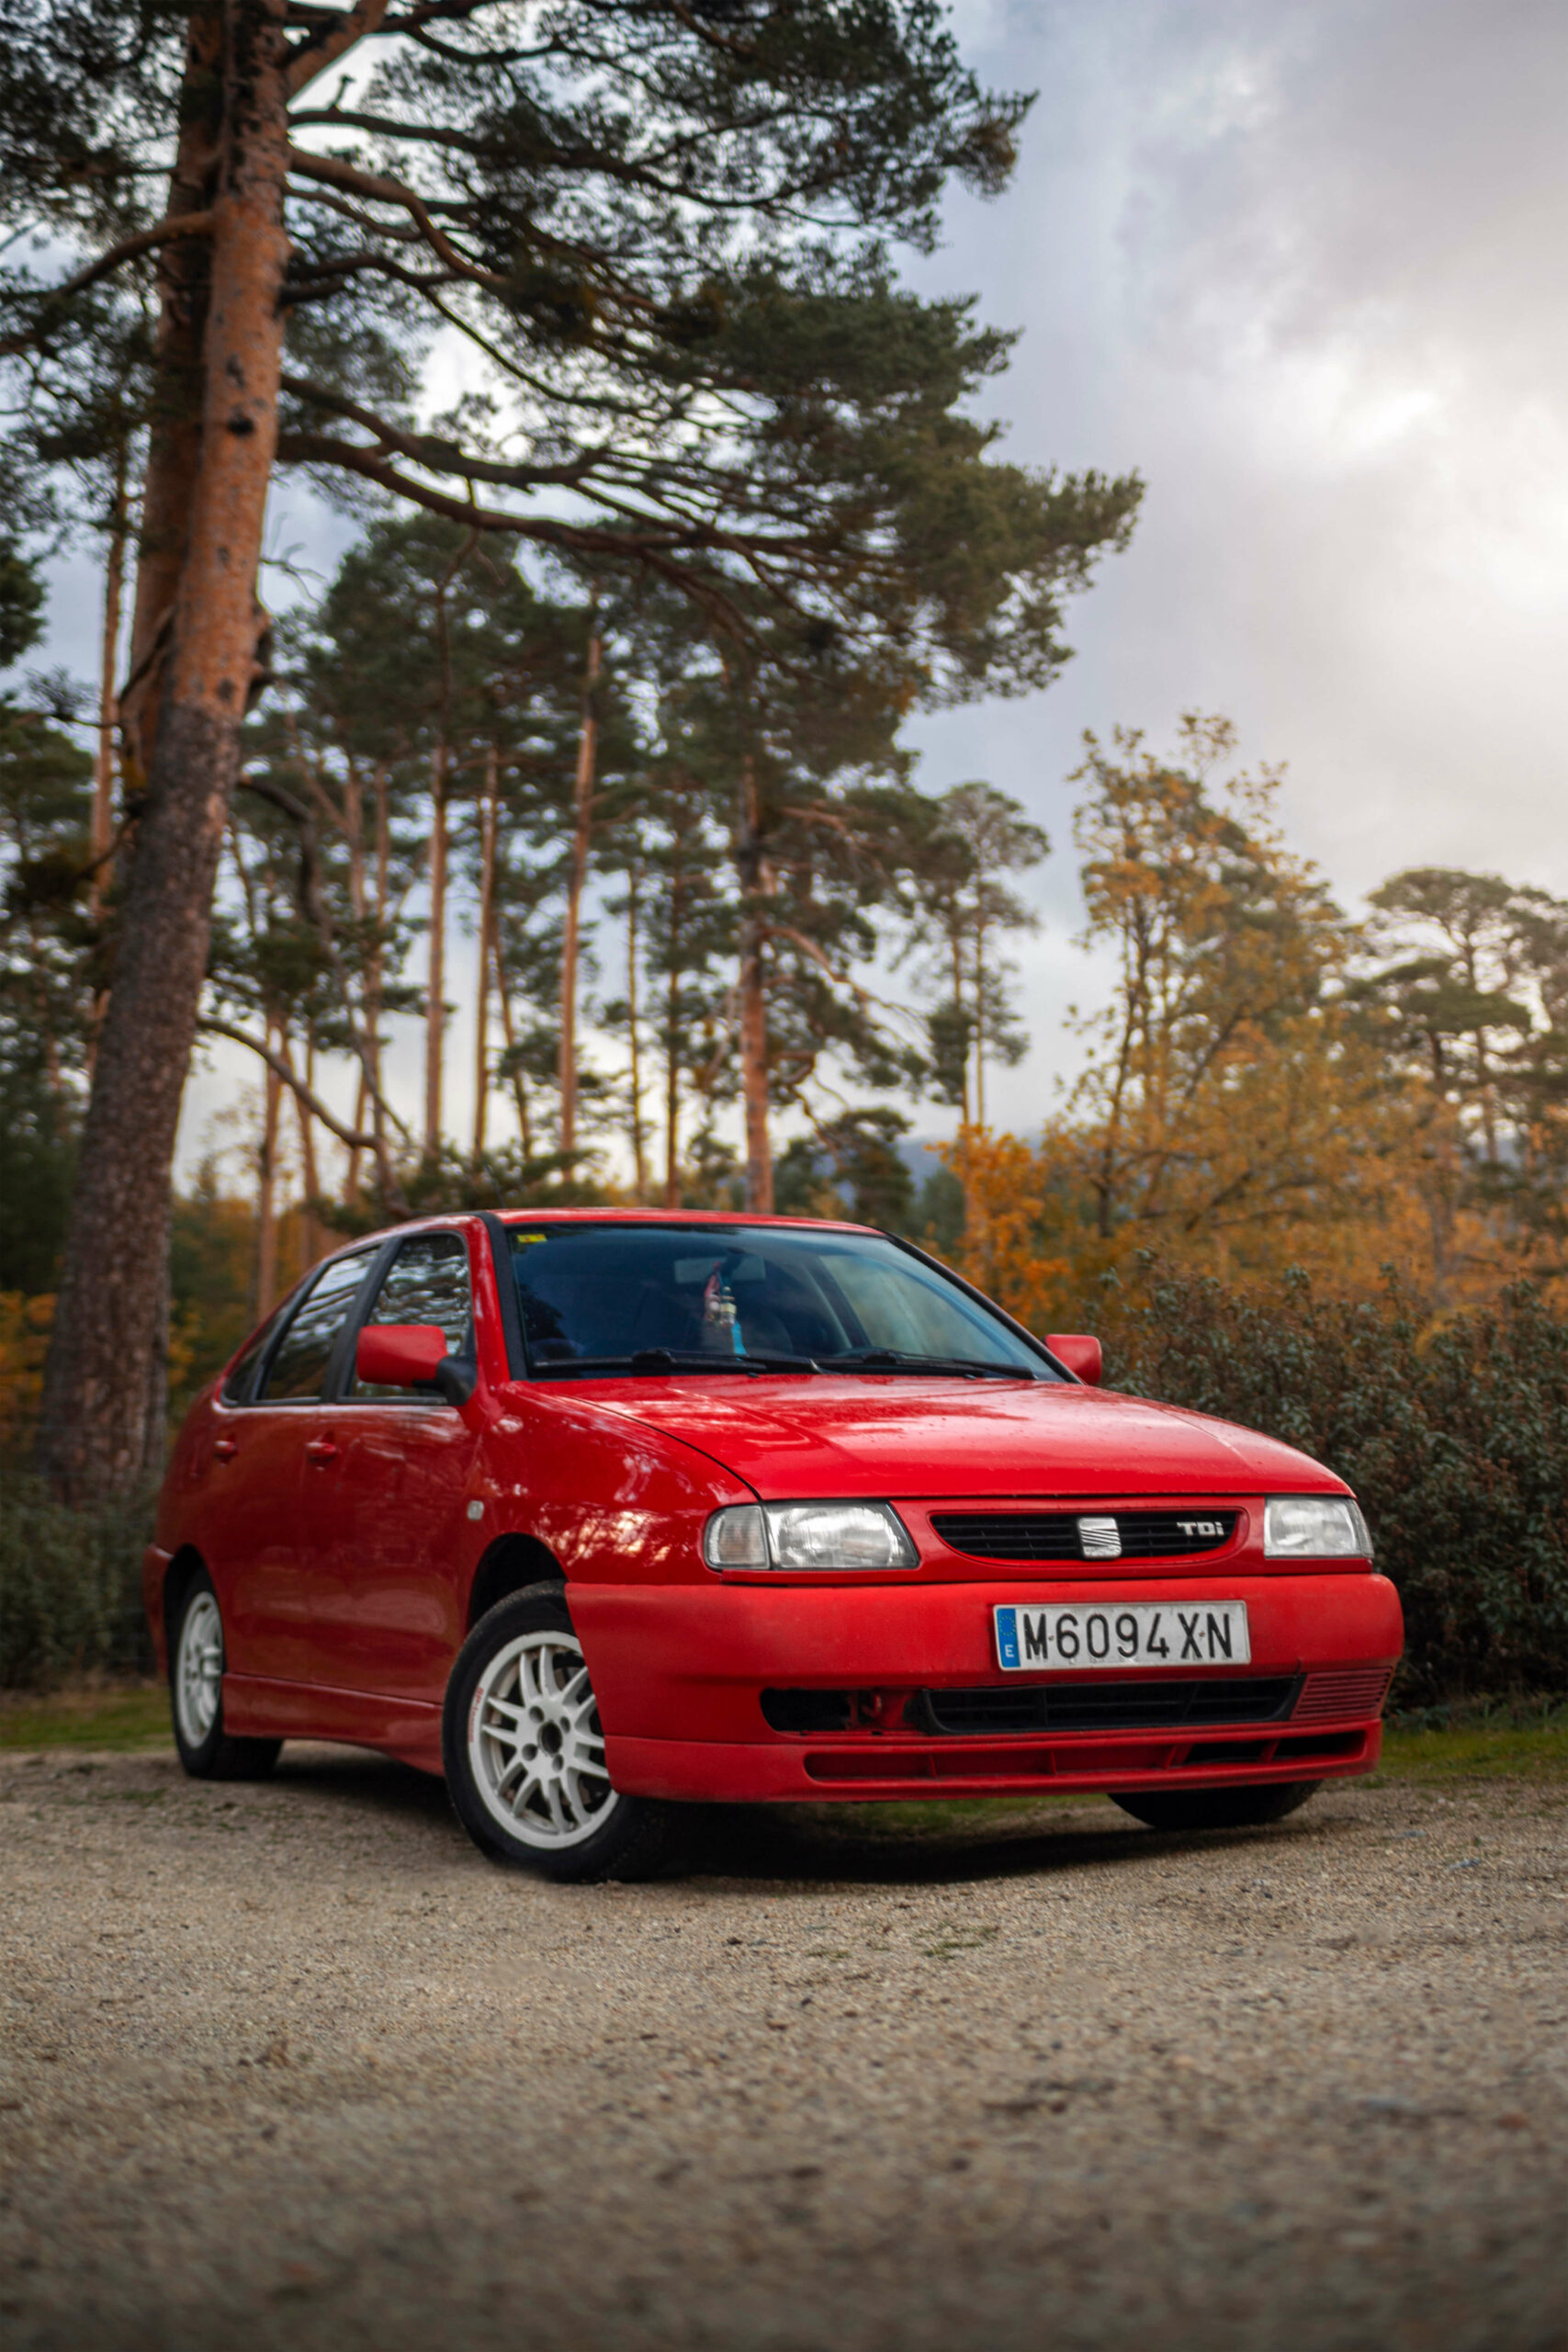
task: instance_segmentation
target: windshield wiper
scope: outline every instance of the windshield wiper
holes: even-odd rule
[[[1039,1376],[1027,1367],[1003,1365],[986,1360],[917,1354],[886,1349],[868,1348],[818,1360],[818,1369],[825,1371],[844,1369],[877,1372],[948,1374],[964,1376],[985,1376],[1032,1380]]]
[[[623,1354],[543,1360],[533,1366],[535,1376],[551,1376],[582,1372],[604,1373],[627,1372],[636,1374],[664,1374],[690,1372],[711,1373],[814,1372],[819,1368],[811,1357],[767,1353],[729,1354],[700,1350],[674,1350],[660,1347]]]

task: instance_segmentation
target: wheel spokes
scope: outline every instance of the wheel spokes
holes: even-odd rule
[[[615,1797],[605,1769],[604,1745],[589,1674],[579,1645],[568,1636],[525,1636],[492,1657],[481,1680],[470,1721],[468,1754],[481,1793],[497,1816],[529,1842],[545,1846],[575,1842],[591,1832]]]

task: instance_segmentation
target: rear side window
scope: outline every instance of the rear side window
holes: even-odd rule
[[[470,1329],[471,1306],[467,1248],[456,1233],[438,1233],[413,1237],[403,1242],[384,1275],[365,1324],[438,1326],[446,1337],[449,1353],[465,1353]],[[354,1377],[346,1393],[358,1399],[374,1400],[416,1396],[428,1402],[429,1391],[407,1391],[363,1384]]]
[[[223,1385],[221,1395],[224,1402],[232,1405],[243,1404],[249,1401],[251,1386],[258,1365],[266,1351],[284,1309],[282,1306],[272,1312],[236,1358]]]
[[[272,1358],[257,1401],[272,1402],[308,1399],[320,1396],[333,1346],[368,1268],[372,1252],[361,1251],[328,1263],[319,1273],[293,1316]]]

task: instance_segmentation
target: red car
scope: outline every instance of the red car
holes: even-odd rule
[[[480,1847],[567,1880],[648,1871],[691,1804],[1107,1792],[1143,1822],[1168,1828],[1269,1822],[1294,1809],[1322,1781],[1371,1770],[1403,1623],[1352,1495],[1328,1470],[1280,1442],[1182,1409],[1100,1389],[1098,1341],[1033,1336],[918,1249],[851,1223],[599,1209],[432,1218],[333,1254],[299,1284],[192,1409],[171,1459],[144,1596],[186,1770],[203,1776],[263,1773],[289,1736],[366,1744],[446,1777],[458,1814]]]

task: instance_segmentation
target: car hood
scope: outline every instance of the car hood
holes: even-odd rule
[[[1111,1391],[1054,1384],[820,1375],[807,1378],[622,1381],[592,1390],[595,1408],[677,1438],[706,1453],[771,1500],[861,1497],[1123,1496],[1142,1493],[1345,1492],[1344,1483],[1302,1453],[1255,1432],[1197,1413]]]

